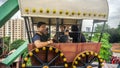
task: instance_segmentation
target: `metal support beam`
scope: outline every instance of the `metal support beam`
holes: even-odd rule
[[[28,28],[29,30],[28,26],[27,21],[28,23],[27,17],[24,18],[25,22],[25,25],[26,29],[29,42],[30,43],[31,42],[29,33]]]
[[[19,10],[18,1],[19,0],[8,0],[1,6],[0,7],[0,27],[2,27],[14,14]]]
[[[94,29],[95,20],[94,22],[93,20],[92,30],[91,35],[89,39],[89,42],[91,42]]]
[[[101,32],[100,37],[98,42],[101,42],[101,39],[104,32],[104,28],[106,23],[105,21]]]
[[[58,17],[56,20],[56,33],[57,41],[59,38],[59,27],[60,19]]]
[[[2,61],[2,63],[8,66],[12,64],[17,58],[27,50],[27,47],[28,41],[27,41],[22,45],[14,52]]]
[[[50,18],[48,24],[49,22],[49,37],[51,40],[51,20]]]

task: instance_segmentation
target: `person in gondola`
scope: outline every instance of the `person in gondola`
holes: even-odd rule
[[[81,32],[80,33],[77,25],[72,25],[71,28],[71,33],[69,33],[69,35],[72,39],[72,41],[73,43],[86,42],[86,40],[84,36]]]
[[[66,26],[64,25],[60,25],[60,32],[58,32],[59,36],[58,34],[58,40],[57,37],[56,33],[53,39],[54,39],[54,42],[58,42],[63,43],[68,42],[68,35],[69,31],[67,29],[66,31]]]
[[[38,29],[37,33],[33,36],[32,41],[38,49],[39,48],[40,48],[48,45],[53,43],[53,41],[51,40],[48,41],[47,37],[46,39],[44,33],[46,30],[46,23],[42,22],[38,22],[37,25],[37,29]]]

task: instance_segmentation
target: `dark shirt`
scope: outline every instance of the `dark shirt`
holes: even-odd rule
[[[44,40],[48,41],[50,37],[50,34],[45,34],[41,37],[44,37]]]
[[[53,39],[54,42],[57,43],[59,42],[60,37],[64,35],[64,32],[58,32],[58,35],[56,33]],[[58,40],[57,38],[58,37]]]
[[[36,33],[32,39],[33,44],[36,40],[40,40],[42,42],[46,42],[48,40],[46,36],[45,35],[41,35],[37,33]]]
[[[61,37],[60,35],[59,42],[64,43],[68,41],[68,36],[66,35],[62,35]]]
[[[86,42],[86,40],[83,34],[77,33],[72,33],[74,32],[70,33],[69,32],[69,36],[73,38],[72,42],[75,43],[82,42]]]

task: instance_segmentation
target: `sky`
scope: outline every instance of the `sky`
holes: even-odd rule
[[[108,22],[111,27],[117,27],[120,23],[120,0],[108,0],[109,8],[109,13]]]
[[[119,25],[117,24],[120,24],[120,0],[108,0],[109,9],[109,13],[108,22],[107,21],[108,25],[110,25],[111,28],[115,28]],[[21,18],[20,11],[18,11],[12,18],[12,19],[17,18]],[[8,0],[0,0],[0,6],[6,1]]]

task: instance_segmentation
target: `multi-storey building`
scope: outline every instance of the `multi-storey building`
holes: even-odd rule
[[[0,28],[0,37],[4,37],[7,36],[11,38],[11,42],[16,41],[14,40],[21,39],[26,40],[27,35],[26,37],[26,31],[24,21],[23,19],[11,19],[8,21],[7,22],[4,26]]]

